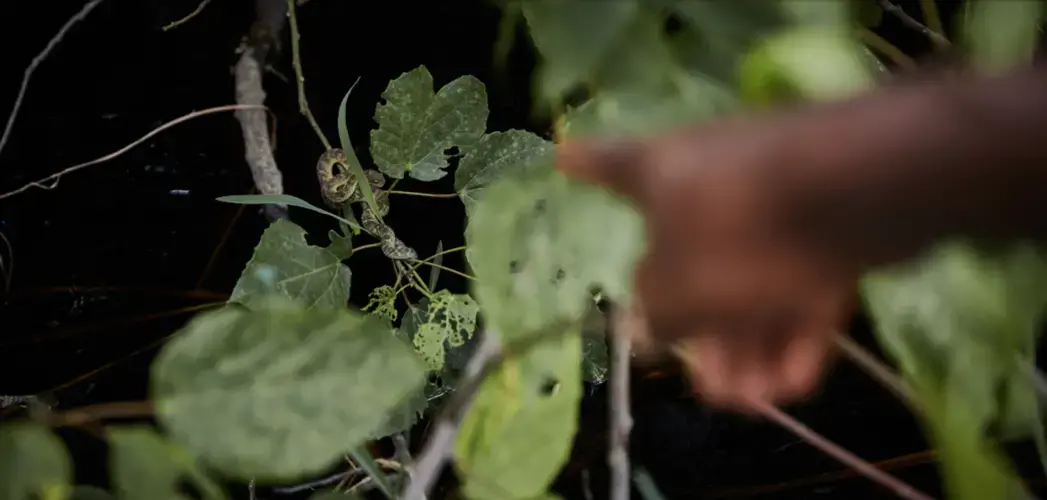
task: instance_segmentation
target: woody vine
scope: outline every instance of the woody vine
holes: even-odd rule
[[[172,497],[185,478],[207,499],[227,498],[216,476],[256,483],[289,482],[323,472],[348,454],[369,478],[355,487],[318,492],[314,498],[345,498],[372,487],[388,498],[422,499],[447,459],[459,474],[464,498],[477,499],[557,498],[548,488],[571,451],[583,380],[601,383],[629,357],[609,361],[600,302],[627,303],[633,266],[643,247],[643,222],[629,205],[596,188],[567,181],[552,170],[553,142],[523,130],[489,130],[484,83],[467,74],[437,89],[428,70],[420,65],[390,82],[376,107],[369,144],[374,166],[361,165],[345,125],[345,95],[338,116],[339,149],[313,124],[327,151],[318,164],[318,183],[329,206],[320,208],[288,194],[228,195],[224,202],[289,206],[327,214],[333,223],[326,246],[309,245],[304,230],[288,219],[275,220],[263,234],[224,308],[199,314],[167,343],[151,368],[151,397],[163,433],[137,426],[108,426],[114,495],[127,499]],[[556,139],[578,135],[633,136],[786,101],[840,99],[869,88],[889,75],[877,57],[889,57],[903,70],[913,64],[862,27],[871,5],[891,11],[893,3],[794,0],[711,2],[623,0],[604,2],[504,2],[507,27],[523,21],[543,60],[534,88],[543,112],[557,115]],[[879,341],[901,375],[878,373],[910,405],[939,454],[947,494],[958,499],[1010,498],[1026,490],[999,446],[1003,440],[1032,439],[1045,451],[1033,354],[1047,290],[1047,263],[1040,249],[1020,245],[992,255],[949,241],[912,265],[877,271],[863,281],[863,294],[874,318]],[[466,245],[419,258],[384,221],[400,179],[432,181],[450,175],[467,213]],[[1040,1],[967,0],[963,17],[963,48],[973,71],[1001,72],[1030,61],[1046,5]],[[71,497],[71,460],[44,418],[0,426],[0,497],[14,499]],[[350,309],[353,253],[379,247],[397,271],[395,282],[368,291],[365,309]],[[398,442],[426,411],[439,417],[428,443],[412,457],[406,448],[395,463],[371,457],[364,444],[388,436]],[[470,294],[455,294],[437,287],[444,254],[465,251],[473,286]],[[626,499],[630,474],[620,434],[612,437],[613,496]],[[928,498],[874,468],[869,477],[907,498]],[[950,46],[940,26],[917,25],[940,47]],[[299,38],[293,0],[288,2],[294,51]],[[300,61],[295,56],[303,111],[309,119]],[[628,432],[628,416],[618,409],[615,432]],[[683,26],[669,34],[663,27],[670,14]],[[585,100],[567,101],[580,87],[588,90]],[[839,459],[861,468],[858,458],[837,453]],[[615,341],[615,354],[627,351],[627,344]],[[407,313],[398,315],[397,301],[405,301]]]

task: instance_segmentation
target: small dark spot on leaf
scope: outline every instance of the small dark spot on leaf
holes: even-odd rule
[[[545,199],[540,199],[535,202],[534,208],[535,214],[543,214],[547,207],[547,203]]]
[[[520,265],[518,261],[515,260],[510,262],[509,268],[510,274],[514,274],[518,273],[520,269]]]
[[[556,378],[548,377],[542,384],[539,389],[542,396],[546,396],[546,397],[554,395],[558,391],[560,383]]]

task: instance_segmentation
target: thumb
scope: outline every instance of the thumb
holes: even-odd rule
[[[565,142],[557,147],[556,162],[557,168],[567,176],[581,181],[595,184],[609,189],[617,194],[643,204],[642,196],[649,178],[645,173],[648,157],[647,146],[642,142],[623,140],[579,140]]]

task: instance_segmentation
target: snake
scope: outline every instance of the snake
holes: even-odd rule
[[[316,168],[322,195],[326,204],[337,209],[349,204],[365,202],[365,196],[359,186],[360,179],[348,168],[350,164],[344,150],[333,148],[320,155]],[[382,222],[381,218],[388,214],[389,210],[388,192],[381,189],[385,186],[386,179],[383,174],[375,170],[365,170],[364,174],[374,196],[376,214],[367,203],[362,203],[361,225],[365,231],[380,240],[382,252],[391,259],[398,260],[417,259],[417,252],[397,238],[392,228]],[[343,168],[335,169],[340,164]]]

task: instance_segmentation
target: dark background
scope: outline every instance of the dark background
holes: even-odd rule
[[[248,193],[252,185],[237,124],[231,113],[208,116],[179,125],[112,161],[69,175],[52,191],[35,189],[0,202],[0,229],[15,247],[12,290],[0,302],[0,394],[53,393],[60,408],[146,398],[148,366],[157,346],[194,314],[189,308],[226,298],[268,222],[255,207],[242,208],[213,201],[219,195]],[[254,18],[251,0],[213,0],[198,17],[167,33],[160,28],[196,9],[196,0],[107,0],[71,32],[35,73],[9,144],[0,154],[0,193],[120,148],[164,122],[194,110],[232,103],[234,52]],[[499,10],[483,1],[383,1],[311,0],[299,10],[303,62],[310,107],[330,140],[337,144],[336,113],[341,96],[358,77],[363,77],[347,104],[350,133],[365,164],[374,107],[388,81],[424,63],[439,86],[459,76],[472,73],[488,86],[489,130],[525,128],[544,135],[549,124],[532,122],[528,87],[535,57],[521,37],[506,73],[495,73],[492,52],[499,25]],[[669,498],[890,498],[887,493],[772,424],[702,410],[676,375],[658,378],[636,374],[633,460],[650,471]],[[852,365],[840,363],[820,396],[789,411],[814,429],[870,461],[892,460],[892,472],[931,495],[940,495],[939,480],[915,422],[903,406]],[[266,76],[267,103],[278,118],[276,159],[284,175],[286,192],[321,205],[313,167],[323,147],[298,111],[286,29],[282,52],[270,61],[286,81],[271,73]],[[10,111],[23,70],[82,1],[8,2],[0,42],[6,56],[0,110]],[[387,220],[407,244],[428,256],[442,239],[445,249],[463,244],[464,212],[459,200],[397,196]],[[596,499],[606,490],[604,391],[586,399],[575,453],[558,483],[567,498],[580,498],[582,472],[588,470]],[[370,288],[393,281],[392,269],[378,251],[364,252],[351,258],[353,303],[363,305]],[[80,483],[104,484],[104,444],[80,431],[61,431],[75,450]],[[927,53],[929,43],[888,15],[876,31],[912,55]],[[291,216],[321,244],[331,221],[306,211],[292,209]],[[451,193],[452,175],[435,183],[401,182],[397,189]],[[440,286],[465,293],[466,283],[443,272]],[[853,334],[864,344],[876,350],[860,317]],[[462,253],[445,256],[445,266],[463,270]],[[916,1],[896,2],[919,19]],[[1037,470],[1031,454],[1022,453],[1023,469]],[[948,23],[954,2],[940,2]]]

